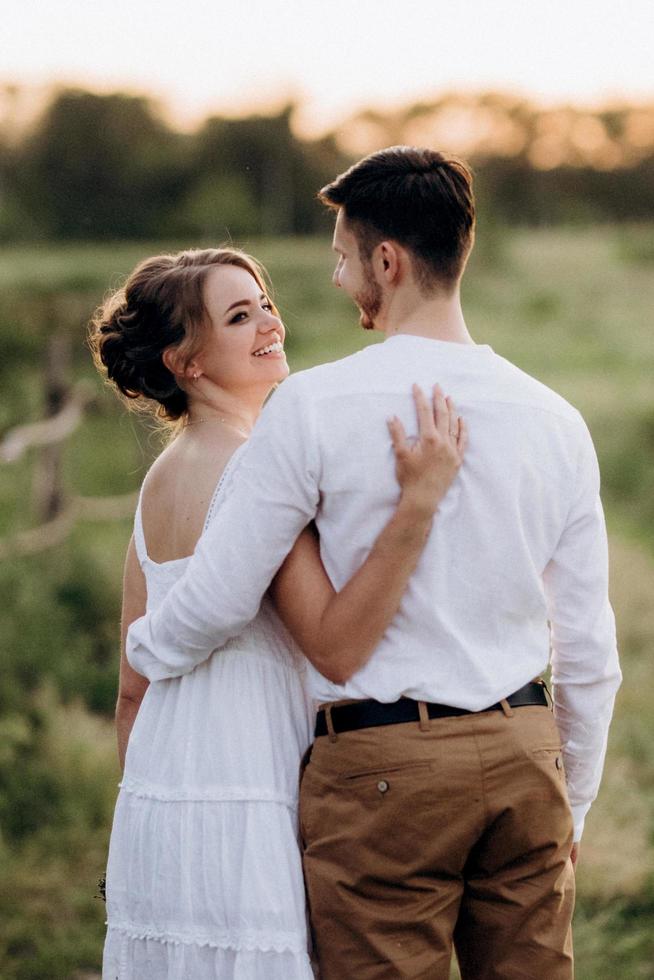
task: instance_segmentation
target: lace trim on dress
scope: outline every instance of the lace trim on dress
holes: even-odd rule
[[[285,806],[294,811],[297,809],[297,799],[289,795],[270,790],[236,786],[213,789],[209,787],[196,788],[192,787],[176,789],[171,789],[141,782],[133,778],[125,778],[118,786],[125,792],[137,797],[167,802],[268,802]]]
[[[208,508],[203,528],[203,533],[207,530],[213,518],[214,513],[221,490],[236,458],[240,455],[247,443],[245,441],[236,448],[228,460],[218,481]]]
[[[290,952],[303,955],[308,959],[305,937],[301,933],[280,931],[275,932],[259,931],[238,931],[228,930],[212,932],[211,936],[194,933],[175,932],[171,931],[161,932],[131,922],[107,922],[108,929],[119,932],[133,940],[149,940],[177,945],[189,945],[233,950],[239,952],[274,952],[279,953]]]

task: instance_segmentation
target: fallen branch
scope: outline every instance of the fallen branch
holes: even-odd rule
[[[0,442],[0,460],[9,463],[14,462],[21,458],[27,449],[34,446],[45,446],[59,443],[72,434],[82,421],[84,409],[95,397],[94,389],[87,383],[81,381],[73,390],[70,396],[60,410],[54,415],[41,421],[16,427],[10,430]]]
[[[0,540],[0,560],[40,553],[65,541],[79,521],[114,521],[133,517],[139,494],[133,493],[111,497],[74,497],[55,518],[35,528],[22,531]]]

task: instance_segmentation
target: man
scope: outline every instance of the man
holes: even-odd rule
[[[175,676],[191,669],[253,618],[263,594],[301,529],[315,517],[326,569],[338,589],[360,564],[392,509],[397,493],[385,421],[393,413],[411,428],[411,384],[440,385],[451,394],[469,426],[470,442],[464,465],[445,500],[397,616],[368,663],[342,686],[311,670],[312,693],[320,704],[314,749],[301,784],[301,818],[310,909],[323,980],[448,977],[454,942],[464,978],[566,980],[573,976],[569,926],[573,902],[573,861],[588,807],[597,792],[615,692],[620,682],[613,618],[607,596],[607,554],[595,452],[582,418],[568,403],[469,336],[458,291],[475,232],[471,176],[466,167],[433,151],[395,146],[365,158],[321,191],[320,198],[336,212],[334,282],[358,304],[362,326],[385,332],[386,340],[347,359],[294,375],[272,398],[256,427],[233,492],[198,546],[206,576],[194,575],[194,562],[161,609],[132,627],[130,660],[151,677]],[[539,677],[552,646],[555,724]]]

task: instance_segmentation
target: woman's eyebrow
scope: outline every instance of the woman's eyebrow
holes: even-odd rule
[[[250,305],[252,301],[249,299],[242,299],[231,304],[225,311],[225,315],[229,312],[236,307],[244,305]],[[269,298],[262,292],[259,298],[260,300]]]
[[[233,302],[226,310],[225,313],[227,313],[237,306],[250,305],[251,300],[247,299],[244,299]]]

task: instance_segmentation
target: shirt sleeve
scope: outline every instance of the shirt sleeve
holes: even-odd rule
[[[127,636],[127,657],[133,668],[152,681],[187,674],[230,638],[236,636],[256,615],[263,595],[298,536],[316,513],[319,497],[318,451],[312,406],[296,376],[284,382],[267,403],[251,435],[247,451],[239,462],[228,494],[205,533],[201,537],[182,577],[177,581],[159,607],[133,623]]]
[[[621,682],[613,612],[608,597],[608,552],[605,522],[599,494],[600,484],[598,463],[590,435],[584,423],[580,421],[581,429],[576,477],[572,502],[564,530],[555,552],[545,571],[544,582],[551,624],[554,713],[561,736],[568,791],[574,822],[574,841],[581,839],[585,817],[598,791],[603,767],[609,726],[616,692]]]

